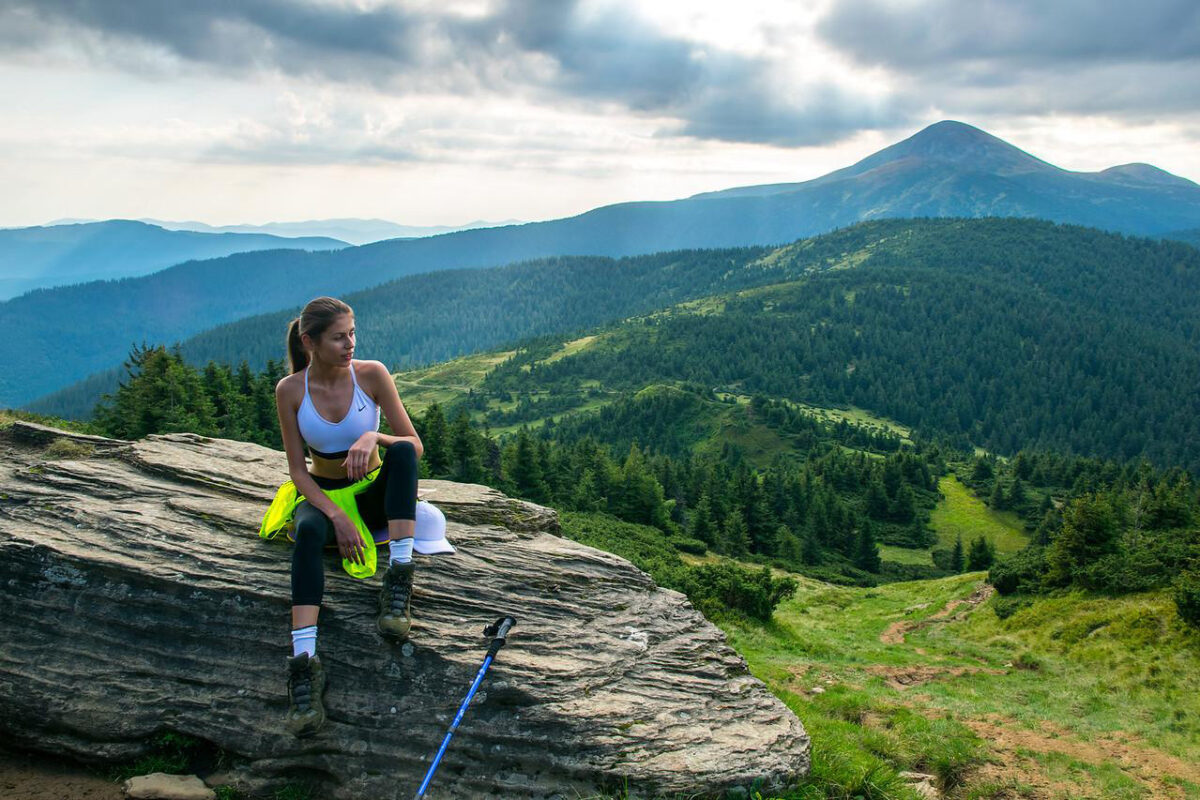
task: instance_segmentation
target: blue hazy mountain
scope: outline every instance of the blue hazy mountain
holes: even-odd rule
[[[214,258],[241,252],[286,248],[312,250],[327,250],[346,247],[346,242],[324,237],[286,238],[267,234],[207,233],[166,230],[158,226],[130,220],[109,221],[7,229],[0,229],[0,299],[10,298],[33,289],[145,275],[189,260]]]
[[[486,267],[557,255],[627,256],[671,250],[785,243],[869,219],[904,217],[1034,217],[1150,237],[1200,227],[1200,186],[1148,165],[1126,165],[1095,173],[1065,171],[969,125],[950,121],[938,123],[851,166],[811,181],[735,188],[674,201],[626,203],[602,207],[571,218],[466,231],[425,238],[392,240],[331,252],[248,253],[181,265],[145,277],[37,292],[0,305],[0,325],[12,333],[0,343],[0,406],[18,405],[122,362],[133,342],[170,342],[254,314],[296,307],[317,294],[343,295],[412,274],[445,269]],[[81,326],[79,320],[94,309],[106,309],[104,331]]]
[[[466,230],[517,224],[521,224],[519,220],[492,222],[479,220],[456,226],[411,226],[380,219],[340,218],[291,222],[274,222],[257,225],[246,224],[214,226],[194,221],[166,221],[147,219],[140,220],[170,230],[184,230],[211,233],[258,233],[284,237],[328,237],[355,245],[366,244],[389,239],[425,237]]]

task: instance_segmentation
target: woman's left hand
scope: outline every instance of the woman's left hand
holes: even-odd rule
[[[346,458],[343,463],[348,478],[357,481],[364,477],[368,473],[373,456],[378,450],[378,431],[367,431],[349,448]]]

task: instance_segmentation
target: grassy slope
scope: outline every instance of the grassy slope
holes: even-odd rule
[[[1040,600],[1002,622],[985,601],[977,607],[962,604],[941,618],[934,616],[950,602],[970,597],[982,584],[982,572],[940,580],[892,584],[871,589],[847,589],[804,580],[797,596],[780,607],[771,626],[724,623],[732,645],[745,655],[752,669],[796,712],[814,737],[814,784],[872,770],[881,780],[900,768],[935,772],[954,797],[1107,798],[1200,797],[1200,639],[1200,633],[1183,629],[1166,594],[1154,593],[1116,599],[1087,597],[1078,593]]]

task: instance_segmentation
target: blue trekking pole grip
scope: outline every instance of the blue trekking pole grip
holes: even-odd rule
[[[510,629],[517,623],[513,616],[504,616],[485,628],[482,634],[493,637],[484,661],[476,675],[473,683],[466,697],[460,706],[456,715],[413,800],[423,800],[426,791],[455,731],[460,723],[472,699],[481,683],[490,665],[499,651],[506,643],[506,639]]]

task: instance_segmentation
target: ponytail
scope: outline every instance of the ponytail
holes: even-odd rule
[[[345,303],[335,298],[323,296],[313,299],[305,306],[300,315],[289,323],[286,339],[286,344],[292,373],[298,372],[309,365],[309,356],[303,345],[302,335],[307,334],[315,342],[340,315],[347,314],[353,316],[353,310]]]
[[[287,349],[292,373],[300,371],[308,365],[309,357],[303,346],[300,331],[300,317],[295,317],[289,325],[286,340]]]

